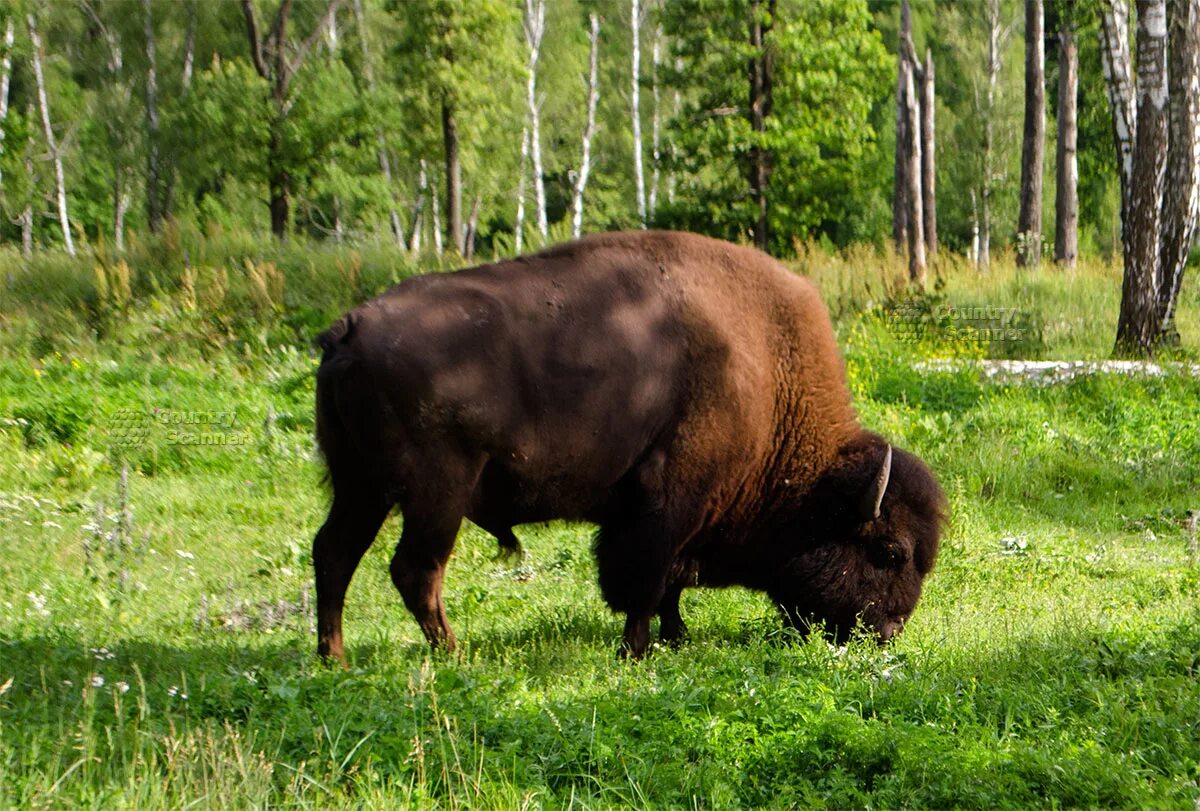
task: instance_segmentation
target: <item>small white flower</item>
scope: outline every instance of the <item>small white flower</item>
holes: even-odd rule
[[[119,681],[115,683],[116,690],[123,694],[127,692],[130,688],[129,684],[124,681]]]
[[[104,686],[105,680],[103,676],[96,674],[91,677],[90,682],[90,686],[94,688],[99,688]]]
[[[180,549],[176,549],[175,551],[177,555],[181,558],[190,560],[195,559],[195,555],[188,551]]]
[[[169,696],[174,697],[179,693],[179,687],[172,685],[174,686],[169,687],[167,692]]]

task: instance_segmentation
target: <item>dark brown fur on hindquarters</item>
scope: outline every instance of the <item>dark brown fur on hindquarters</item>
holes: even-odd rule
[[[496,535],[501,550],[519,550],[512,526],[561,517],[599,524],[595,550],[604,600],[628,617],[622,648],[636,658],[648,649],[650,620],[658,613],[667,642],[684,636],[678,591],[693,585],[741,585],[765,591],[798,623],[816,619],[842,634],[859,618],[883,639],[894,634],[911,613],[936,553],[945,501],[923,463],[858,426],[831,325],[815,288],[760,252],[693,235],[658,231],[597,235],[513,261],[410,279],[337,321],[319,340],[324,354],[317,375],[317,435],[334,491],[333,508],[313,547],[318,584],[319,650],[342,656],[341,617],[346,585],[388,508],[399,506],[405,527],[390,568],[394,583],[431,645],[454,645],[442,598],[444,568],[464,516]]]

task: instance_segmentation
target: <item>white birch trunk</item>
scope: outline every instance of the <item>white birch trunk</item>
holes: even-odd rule
[[[982,162],[983,179],[980,198],[978,268],[986,273],[990,268],[991,208],[991,201],[994,179],[992,147],[997,84],[1002,65],[1002,51],[1007,32],[1002,29],[999,0],[987,0],[988,50],[986,104],[984,111],[984,136]]]
[[[376,133],[378,165],[385,180],[390,200],[389,213],[389,223],[392,234],[397,244],[403,247],[405,242],[403,228],[399,214],[390,157],[388,153],[385,134],[380,128]],[[361,0],[353,0],[353,10],[359,34],[364,76],[369,91],[374,92],[376,86]],[[336,31],[332,24],[330,30]],[[336,32],[333,36],[336,44]]]
[[[676,178],[674,170],[676,151],[673,141],[669,146],[669,150],[672,158],[672,169],[668,172],[667,183],[667,200],[672,203],[675,201],[676,189]],[[681,94],[678,88],[675,88],[673,95],[672,115],[674,119],[678,119],[681,111]],[[677,74],[681,73],[683,68],[682,59],[678,58],[675,61],[675,70]]]
[[[443,245],[441,219],[440,214],[439,199],[435,182],[430,183],[431,194],[430,194],[432,214],[433,236],[435,251],[440,258],[443,254]]]
[[[637,211],[639,224],[644,228],[646,224],[646,201],[644,171],[642,156],[642,137],[640,115],[640,49],[641,9],[639,0],[631,0],[631,28],[632,32],[631,55],[631,115],[633,146],[633,165]]]
[[[590,28],[590,51],[586,126],[582,137],[581,152],[581,162],[576,182],[572,204],[572,233],[577,239],[582,233],[584,195],[591,167],[591,143],[596,131],[596,111],[599,97],[598,82],[598,53],[600,22],[598,16],[594,13],[589,16]]]
[[[517,196],[517,207],[514,228],[514,248],[517,255],[522,253],[524,242],[527,168],[528,164],[530,139],[528,126],[523,128],[520,154],[518,187]]]
[[[4,139],[6,132],[5,128],[9,105],[9,96],[12,67],[12,52],[15,34],[13,17],[9,16],[6,25],[4,40],[4,52],[0,66],[0,155],[3,154]]]
[[[124,241],[125,217],[129,204],[129,196],[125,188],[124,171],[118,166],[114,180],[114,243],[116,251],[120,253],[124,251],[125,245]]]
[[[75,256],[76,252],[72,236],[68,210],[64,171],[60,151],[52,129],[47,97],[42,54],[42,45],[34,15],[28,14],[26,20],[33,50],[32,57],[39,105],[44,134],[54,165],[58,214],[66,251],[70,256]]]
[[[181,78],[182,93],[186,95],[190,87],[194,71],[194,62],[197,16],[197,0],[192,0],[187,7],[187,23],[185,36],[184,55]]]
[[[32,230],[33,222],[33,200],[35,184],[34,164],[32,155],[33,141],[32,137],[27,136],[25,141],[23,158],[26,181],[26,185],[24,205],[19,219],[21,224],[22,240],[22,252],[24,257],[28,258],[32,256],[33,240]],[[31,99],[26,105],[25,120],[30,121],[33,117],[33,104]]]
[[[428,186],[427,164],[422,158],[419,162],[418,193],[413,209],[412,220],[412,230],[409,247],[410,253],[415,254],[420,252],[424,219],[423,215]]]
[[[160,160],[159,127],[160,123],[157,102],[156,40],[153,23],[151,0],[142,0],[144,33],[147,64],[145,87],[145,109],[147,152],[146,196],[147,206],[147,224],[150,231],[155,233],[159,231],[165,208],[163,197],[162,169]]]
[[[548,237],[548,229],[540,136],[540,106],[537,97],[536,77],[541,44],[545,29],[545,0],[525,0],[524,30],[526,43],[529,49],[527,84],[526,91],[529,112],[530,144],[537,227],[544,245]]]
[[[1159,294],[1162,339],[1175,344],[1178,340],[1177,330],[1173,322],[1177,297],[1200,216],[1200,0],[1178,0],[1169,10],[1169,150],[1163,214]]]
[[[660,134],[660,91],[658,81],[658,70],[661,58],[661,49],[662,31],[660,26],[655,32],[652,48],[652,73],[651,77],[652,91],[652,162],[651,179],[648,194],[648,215],[652,220],[656,210],[660,176],[660,155],[661,151]]]
[[[920,111],[916,89],[915,73],[916,69],[912,62],[906,60],[904,72],[905,80],[908,146],[906,180],[908,224],[907,234],[909,253],[909,279],[924,287],[926,279],[926,261],[922,185],[922,147]]]
[[[1126,0],[1107,0],[1102,9],[1100,34],[1101,40],[1100,54],[1114,131],[1114,135],[1120,159],[1119,172],[1123,208],[1128,204],[1133,165],[1133,147],[1136,134],[1132,65],[1130,55],[1129,24],[1129,7]],[[1127,239],[1123,233],[1123,243]]]

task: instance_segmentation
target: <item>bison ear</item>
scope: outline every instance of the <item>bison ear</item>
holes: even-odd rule
[[[861,510],[864,522],[876,519],[880,516],[882,500],[887,489],[890,477],[893,453],[890,443],[886,448],[882,464],[863,497]]]

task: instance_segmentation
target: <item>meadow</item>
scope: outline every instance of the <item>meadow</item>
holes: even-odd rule
[[[312,442],[313,336],[342,310],[412,273],[441,270],[435,259],[412,262],[377,245],[267,247],[246,238],[175,231],[116,256],[0,258],[0,808],[523,807],[1097,807],[1200,808],[1200,567],[1191,510],[1200,510],[1200,379],[1178,369],[1159,376],[1094,374],[1051,386],[984,379],[976,365],[984,358],[1102,359],[1111,351],[1120,285],[1120,268],[1092,259],[1073,270],[1020,271],[1005,257],[985,276],[946,256],[928,294],[904,293],[896,258],[864,247],[835,255],[803,245],[793,266],[818,281],[834,315],[862,421],[928,460],[950,497],[951,521],[938,564],[906,633],[885,649],[859,638],[843,648],[786,633],[766,597],[741,590],[690,590],[683,599],[692,639],[633,664],[614,657],[622,622],[602,605],[586,525],[554,524],[518,528],[528,556],[500,562],[491,536],[465,524],[447,578],[447,610],[463,645],[457,655],[431,654],[386,575],[401,517],[391,518],[352,583],[346,609],[348,671],[316,660],[309,545],[328,504]],[[1200,350],[1200,293],[1189,278],[1180,305],[1181,348],[1170,359],[1192,361]],[[959,361],[949,368],[920,367],[931,356]],[[980,319],[1004,323],[980,340]]]

